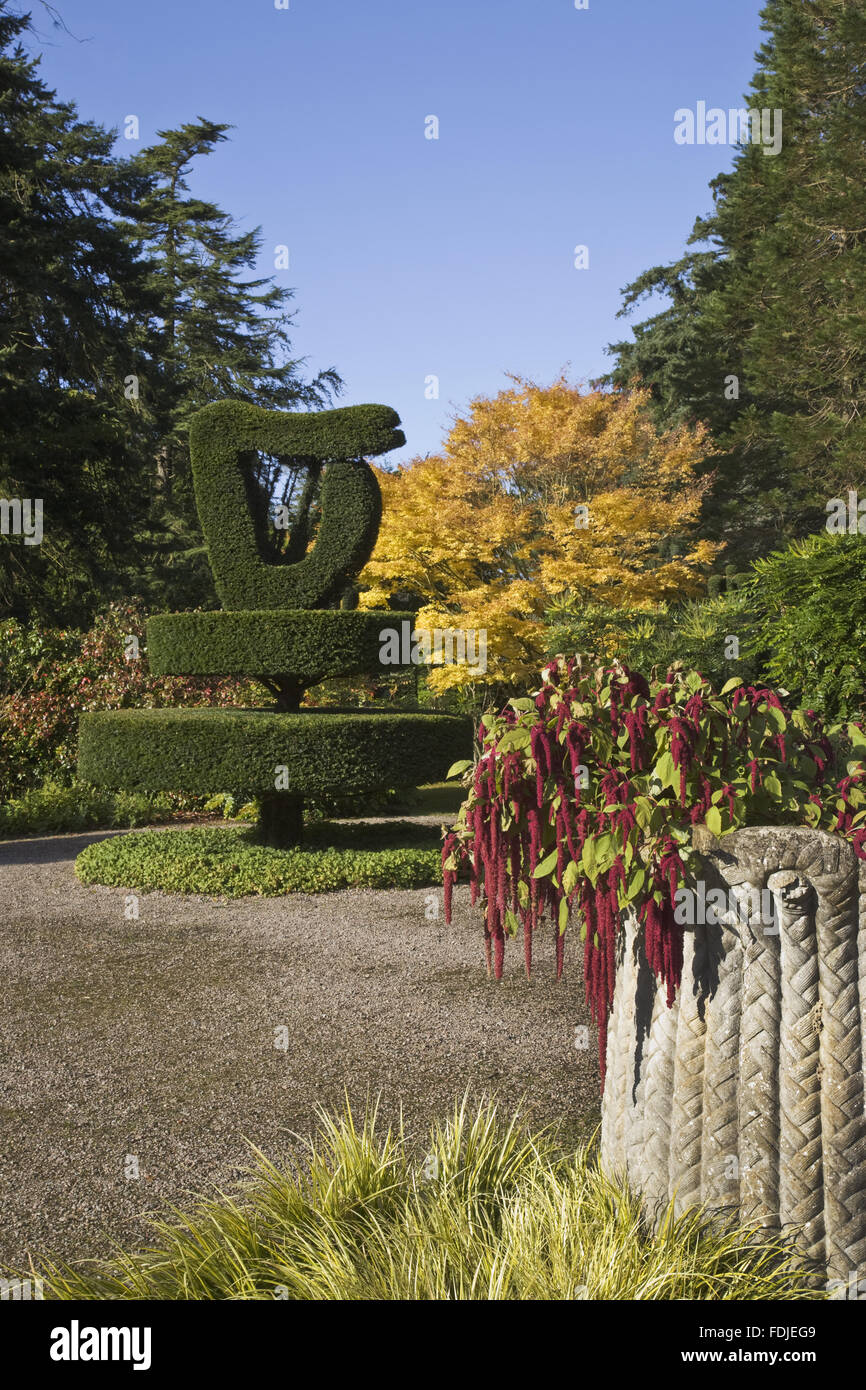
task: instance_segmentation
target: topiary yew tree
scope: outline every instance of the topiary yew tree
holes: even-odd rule
[[[103,711],[82,716],[79,748],[79,775],[98,786],[207,793],[240,788],[259,800],[259,837],[269,845],[290,846],[302,839],[304,795],[362,793],[396,784],[411,785],[441,777],[455,757],[468,751],[471,721],[450,715],[299,709],[305,690],[325,678],[369,672],[379,664],[381,628],[414,616],[408,613],[348,611],[331,607],[371,556],[381,516],[380,487],[364,456],[382,454],[405,443],[397,413],[382,405],[365,405],[310,414],[291,414],[226,400],[200,410],[190,424],[190,446],[196,501],[222,611],[155,615],[147,624],[150,667],[154,675],[245,675],[258,677],[277,697],[273,710],[177,709]],[[276,555],[268,543],[251,466],[259,451],[322,473],[320,517],[313,544],[295,561]],[[298,551],[289,538],[287,556]]]

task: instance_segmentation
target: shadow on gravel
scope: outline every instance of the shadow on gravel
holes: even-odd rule
[[[120,834],[131,833],[126,829],[91,831],[79,834],[0,841],[0,865],[44,864],[61,863],[75,859],[80,852],[90,844]]]
[[[464,1093],[494,1095],[507,1114],[528,1097],[533,1125],[566,1121],[575,1136],[597,1125],[599,1081],[595,1048],[577,1046],[575,1029],[590,1022],[583,1000],[580,942],[566,939],[566,977],[556,982],[553,931],[539,933],[532,981],[522,971],[522,950],[511,951],[502,982],[487,979],[479,919],[465,884],[455,890],[453,924],[430,912],[428,889],[347,889],[319,896],[251,897],[218,904],[192,895],[141,894],[138,916],[127,918],[124,890],[92,890],[73,877],[73,858],[89,844],[126,831],[95,831],[0,843],[0,1035],[3,1059],[0,1111],[0,1264],[26,1265],[29,1252],[47,1251],[76,1260],[110,1252],[113,1240],[137,1247],[153,1239],[140,1213],[187,1200],[189,1192],[231,1187],[250,1165],[252,1143],[279,1162],[290,1155],[294,1136],[317,1131],[319,1106],[335,1113],[349,1099],[357,1115],[377,1096],[383,1121],[422,1136]],[[136,1159],[136,1181],[126,1172],[130,1158]]]

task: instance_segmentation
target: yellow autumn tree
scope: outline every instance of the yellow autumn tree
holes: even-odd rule
[[[482,674],[464,664],[441,664],[431,669],[430,684],[439,692],[473,683],[491,686],[523,684],[535,675],[544,653],[544,612],[566,594],[577,601],[640,609],[698,594],[719,546],[691,538],[709,480],[697,467],[714,451],[703,427],[658,432],[650,417],[648,392],[583,391],[562,377],[547,388],[513,376],[513,385],[495,397],[473,399],[465,418],[456,419],[440,455],[413,460],[394,471],[377,470],[385,507],[376,550],[360,577],[362,607],[377,608],[393,601],[420,605],[416,628],[486,631],[487,671]]]

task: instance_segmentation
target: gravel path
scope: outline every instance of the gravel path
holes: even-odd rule
[[[455,893],[455,923],[446,928],[439,899],[439,919],[426,919],[429,890],[362,891],[221,903],[199,898],[141,895],[138,921],[124,919],[124,890],[84,887],[74,878],[74,858],[101,834],[0,843],[0,1261],[21,1265],[31,1250],[77,1259],[106,1252],[114,1239],[137,1245],[148,1239],[141,1212],[233,1181],[250,1162],[249,1140],[276,1158],[290,1146],[291,1132],[312,1133],[317,1105],[340,1108],[346,1092],[356,1108],[378,1092],[386,1119],[402,1111],[415,1132],[467,1090],[493,1092],[510,1108],[527,1095],[537,1121],[564,1120],[574,1138],[598,1122],[598,1075],[592,1031],[589,1050],[575,1050],[575,1026],[587,1022],[576,952],[567,952],[566,978],[555,983],[549,934],[536,943],[537,967],[527,983],[519,948],[507,951],[505,979],[498,985],[485,976],[480,923],[464,888]]]

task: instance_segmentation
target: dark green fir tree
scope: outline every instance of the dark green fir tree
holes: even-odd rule
[[[823,525],[827,500],[854,488],[866,495],[866,37],[866,7],[841,0],[770,0],[761,13],[766,39],[757,55],[759,66],[745,104],[751,110],[781,112],[782,146],[774,155],[750,139],[739,148],[732,171],[713,181],[714,210],[695,225],[687,255],[675,265],[651,269],[627,288],[623,313],[652,291],[668,296],[668,306],[634,330],[634,341],[615,344],[616,364],[610,379],[619,386],[638,378],[650,387],[662,421],[707,420],[723,453],[707,463],[717,474],[705,514],[705,533],[729,542],[724,561],[742,563]]]
[[[261,246],[261,230],[241,231],[222,209],[190,192],[189,175],[194,161],[212,153],[227,136],[227,126],[200,119],[176,129],[158,132],[159,142],[143,150],[133,163],[147,184],[135,221],[127,230],[149,262],[148,288],[160,305],[160,342],[156,357],[142,365],[142,407],[151,419],[158,442],[152,460],[157,544],[161,560],[149,578],[151,605],[216,604],[192,495],[187,425],[192,413],[212,402],[230,397],[267,407],[298,410],[328,404],[342,384],[331,368],[307,383],[300,375],[301,362],[291,355],[291,290],[254,273]],[[304,520],[315,503],[315,489],[297,467],[283,467],[284,461],[258,457],[249,460],[257,507],[267,511],[272,502],[288,507],[292,521]],[[271,529],[275,547],[290,536],[289,527]],[[304,524],[292,528],[296,545]]]
[[[126,399],[126,381],[132,370],[128,327],[133,322],[144,345],[155,308],[145,269],[121,224],[146,187],[140,173],[112,153],[113,134],[79,118],[74,104],[59,101],[40,79],[39,64],[23,44],[29,22],[0,3],[0,499],[31,504],[31,537],[13,534],[17,517],[7,509],[6,534],[0,537],[0,616],[41,617],[64,623],[86,620],[95,602],[121,593],[126,570],[137,562],[135,536],[147,523],[148,498],[140,483],[145,457],[143,435]],[[42,503],[41,543],[36,543],[35,504]]]

